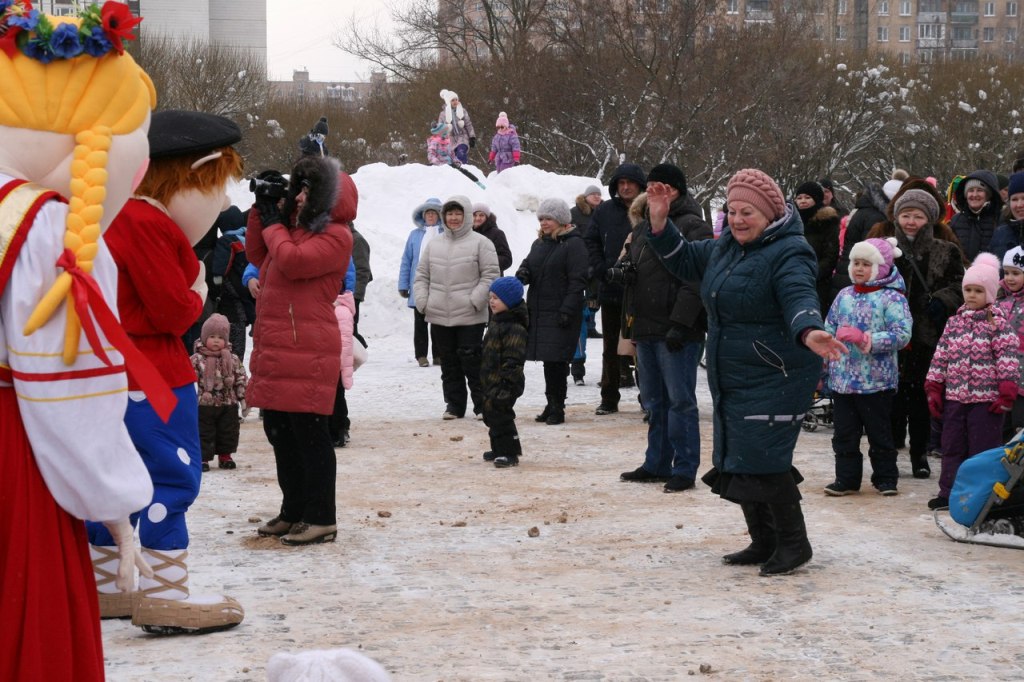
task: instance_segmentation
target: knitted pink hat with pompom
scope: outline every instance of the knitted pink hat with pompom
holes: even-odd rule
[[[496,119],[495,126],[498,127],[509,127],[509,120],[506,112],[501,111]]]
[[[975,285],[981,286],[985,291],[987,304],[995,303],[999,279],[1000,263],[997,257],[990,253],[983,252],[978,254],[971,266],[966,271],[962,281],[962,286]]]
[[[729,181],[727,187],[727,202],[739,201],[749,203],[762,213],[772,222],[786,214],[786,206],[784,196],[781,190],[772,178],[758,169],[743,169],[736,173]]]

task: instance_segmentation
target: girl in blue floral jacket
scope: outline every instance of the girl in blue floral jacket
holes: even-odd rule
[[[902,255],[894,238],[882,239],[871,238],[858,243],[851,249],[849,273],[854,284],[843,289],[833,303],[826,318],[825,328],[849,347],[850,353],[828,363],[828,384],[833,393],[834,409],[833,447],[836,463],[836,480],[825,487],[824,492],[831,496],[842,496],[859,491],[862,477],[863,457],[860,451],[861,433],[866,432],[872,469],[871,482],[881,495],[897,495],[898,469],[890,422],[892,402],[898,382],[897,352],[909,343],[911,337],[912,320],[905,294],[905,283],[892,262]]]

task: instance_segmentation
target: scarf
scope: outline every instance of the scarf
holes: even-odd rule
[[[201,343],[197,345],[197,351],[205,357],[204,387],[204,393],[212,393],[215,387],[216,373],[219,363],[225,387],[232,388],[234,380],[234,363],[229,343],[220,351],[212,351]]]

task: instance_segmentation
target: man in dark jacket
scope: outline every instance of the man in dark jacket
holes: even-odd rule
[[[590,259],[591,275],[602,282],[599,300],[603,335],[603,360],[601,386],[601,403],[595,413],[601,415],[618,412],[621,365],[623,361],[618,354],[618,342],[621,324],[623,288],[619,282],[607,281],[607,272],[617,261],[625,240],[631,229],[628,214],[631,203],[646,187],[647,180],[643,171],[637,164],[622,164],[616,169],[609,183],[610,199],[602,202],[594,211],[585,236]]]
[[[987,170],[976,170],[968,175],[958,186],[955,192],[955,204],[962,210],[951,219],[950,225],[960,242],[964,256],[969,262],[973,262],[978,253],[989,250],[989,245],[996,227],[1000,222],[1003,202],[999,189],[999,183],[995,174]]]
[[[700,461],[699,417],[696,393],[697,367],[708,322],[700,297],[698,282],[682,281],[668,271],[663,262],[648,244],[649,224],[646,218],[646,194],[635,202],[630,213],[640,213],[640,221],[634,229],[625,259],[631,264],[634,279],[627,287],[625,302],[627,318],[631,319],[630,337],[636,343],[640,393],[644,408],[649,412],[648,440],[644,464],[633,471],[623,473],[620,480],[638,482],[665,482],[665,492],[676,492],[692,488]],[[686,241],[710,239],[713,234],[710,225],[703,220],[699,206],[687,190],[684,172],[672,164],[661,164],[651,169],[647,181],[664,183],[671,188],[670,218]]]
[[[473,204],[473,230],[489,239],[493,244],[497,254],[500,273],[504,277],[504,272],[511,267],[513,260],[512,254],[505,234],[497,225],[495,216],[486,204],[478,202]]]

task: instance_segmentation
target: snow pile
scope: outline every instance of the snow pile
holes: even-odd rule
[[[589,184],[604,184],[593,178],[557,175],[531,166],[518,166],[499,174],[493,171],[487,176],[476,167],[466,166],[467,170],[480,178],[486,189],[481,188],[452,167],[415,164],[392,167],[377,162],[363,167],[351,175],[360,193],[356,227],[370,244],[373,279],[367,290],[366,299],[360,309],[360,332],[365,335],[380,338],[396,334],[407,335],[411,333],[412,317],[407,308],[407,302],[399,296],[397,283],[401,259],[407,237],[413,226],[412,211],[429,197],[436,197],[442,201],[454,195],[465,195],[472,201],[485,203],[497,218],[497,223],[507,236],[513,256],[512,274],[527,254],[537,234],[536,208],[543,199],[553,197],[564,199],[570,206]],[[253,198],[248,189],[248,179],[229,188],[228,194],[233,204],[244,210],[251,206]]]

